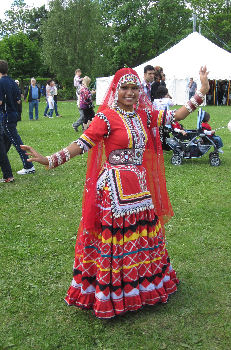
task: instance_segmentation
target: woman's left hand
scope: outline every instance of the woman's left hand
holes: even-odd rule
[[[205,66],[203,67],[201,67],[199,72],[201,84],[201,86],[200,90],[203,95],[204,95],[208,92],[210,87],[209,85],[208,76],[209,72],[207,71],[207,67]]]

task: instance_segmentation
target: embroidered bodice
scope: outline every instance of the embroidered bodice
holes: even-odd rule
[[[143,156],[148,142],[150,131],[158,127],[159,113],[152,115],[144,111],[142,113],[130,112],[125,112],[119,109],[115,110],[109,108],[100,113],[97,113],[89,127],[80,137],[76,142],[82,149],[84,153],[104,138],[105,152],[107,161],[105,163],[99,175],[97,189],[102,191],[106,183],[109,188],[112,202],[112,212],[115,217],[121,216],[127,213],[137,212],[149,208],[153,208],[153,204],[151,195],[147,185],[146,176],[146,171],[142,164]],[[119,163],[110,162],[111,157],[119,158]],[[126,157],[130,157],[133,161],[126,165]]]

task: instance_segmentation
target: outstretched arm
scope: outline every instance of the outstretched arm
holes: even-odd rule
[[[209,90],[208,72],[206,66],[202,67],[201,67],[199,72],[201,84],[201,87],[199,91],[200,91],[202,95],[205,95]],[[177,121],[185,119],[190,113],[186,107],[184,106],[180,107],[175,113],[175,120]]]
[[[26,161],[31,162],[37,162],[43,165],[48,166],[49,166],[49,162],[48,158],[39,153],[30,146],[24,145],[19,146],[25,151],[26,151],[26,153],[30,158]],[[77,143],[73,142],[67,147],[66,148],[70,155],[70,158],[72,158],[82,153],[82,150]]]

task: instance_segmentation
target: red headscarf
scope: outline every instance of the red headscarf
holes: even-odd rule
[[[137,111],[140,110],[147,109],[151,111],[152,109],[152,104],[150,100],[148,98],[142,87],[139,77],[136,71],[131,68],[123,68],[119,70],[118,70],[115,75],[110,85],[104,98],[102,103],[99,108],[98,111],[99,112],[109,107],[113,107],[115,102],[117,93],[120,86],[123,83],[137,84],[140,88],[140,92],[139,97],[138,106],[135,106]]]
[[[162,148],[157,125],[157,116],[155,112],[152,112],[152,105],[142,87],[138,74],[132,68],[124,68],[117,71],[108,89],[103,101],[98,110],[98,112],[102,112],[105,110],[114,106],[116,102],[118,90],[121,84],[126,83],[136,84],[140,86],[140,91],[138,103],[134,107],[139,114],[150,112],[152,119],[148,145],[144,153],[143,164],[147,171],[147,179],[156,212],[162,222],[163,223],[167,221],[173,214],[166,187],[163,155]],[[95,235],[100,229],[100,223],[98,219],[96,200],[97,193],[96,190],[98,175],[106,159],[104,147],[104,141],[102,140],[89,151],[88,158],[86,179],[84,191],[82,213],[82,218],[79,231],[85,230]]]

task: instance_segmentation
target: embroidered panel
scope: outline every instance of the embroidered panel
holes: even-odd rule
[[[107,184],[110,192],[111,203],[113,216],[116,217],[124,216],[126,214],[137,213],[144,210],[153,208],[152,198],[146,184],[146,170],[142,167],[138,167],[134,165],[125,165],[127,166],[119,165],[114,167],[107,164],[107,169],[104,170],[99,178],[97,188],[103,190],[103,186]]]

